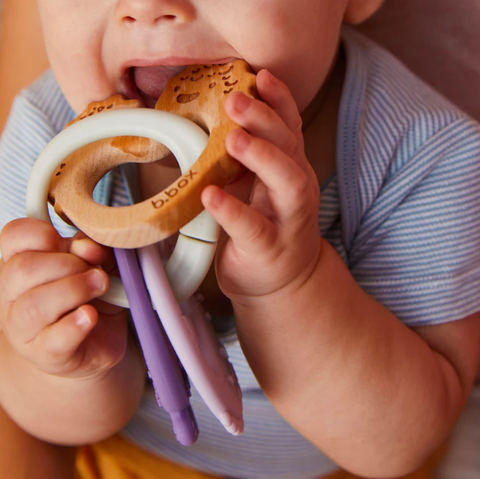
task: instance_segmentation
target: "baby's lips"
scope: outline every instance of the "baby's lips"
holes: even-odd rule
[[[168,80],[184,70],[185,66],[170,66],[160,65],[162,66],[140,67],[133,67],[133,78],[137,87],[142,93],[156,101],[164,90]]]

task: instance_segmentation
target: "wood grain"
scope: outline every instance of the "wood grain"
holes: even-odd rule
[[[240,171],[240,166],[226,151],[225,138],[229,131],[240,127],[228,118],[224,110],[224,100],[232,91],[242,91],[249,96],[256,97],[255,76],[246,62],[239,60],[223,65],[199,65],[187,67],[183,72],[169,80],[155,108],[175,113],[195,122],[209,134],[208,144],[195,164],[172,184],[152,198],[132,206],[117,208],[111,208],[95,203],[92,198],[93,189],[99,180],[114,167],[129,162],[139,163],[157,161],[170,153],[163,145],[145,138],[123,137],[98,141],[79,150],[64,161],[57,171],[50,186],[49,199],[58,214],[68,222],[75,225],[99,243],[114,247],[135,248],[155,243],[172,235],[202,211],[200,196],[203,189],[211,183],[222,187]],[[74,121],[112,109],[142,107],[141,103],[133,100],[126,100],[119,95],[105,101],[93,103]]]

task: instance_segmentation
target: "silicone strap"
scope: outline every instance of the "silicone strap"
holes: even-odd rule
[[[181,308],[176,302],[165,273],[162,267],[162,259],[157,245],[151,245],[138,249],[138,257],[143,276],[152,300],[162,319],[163,326],[168,337],[190,379],[211,411],[223,425],[227,431],[234,435],[242,434],[244,426],[242,414],[242,394],[233,367],[228,361],[226,352],[219,342],[215,335],[212,327],[202,310],[192,305],[192,298],[183,303]],[[187,310],[185,315],[181,309]]]
[[[152,307],[151,303],[138,262],[135,250],[128,250],[115,248],[114,250],[120,274],[124,283],[132,316],[147,366],[155,391],[157,401],[171,417],[173,429],[177,439],[183,446],[188,446],[194,443],[198,436],[198,429],[188,397],[188,386],[180,368],[180,364],[166,335],[163,327]]]

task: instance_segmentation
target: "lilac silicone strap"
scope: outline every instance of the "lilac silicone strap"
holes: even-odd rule
[[[174,432],[178,441],[183,445],[187,446],[193,444],[198,436],[198,428],[189,402],[185,379],[180,368],[180,364],[165,333],[157,315],[152,306],[137,259],[136,250],[114,249],[120,274],[130,306],[132,316],[145,359],[149,373],[153,383],[157,400],[170,415]]]

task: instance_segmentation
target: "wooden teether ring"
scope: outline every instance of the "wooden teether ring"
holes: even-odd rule
[[[225,137],[228,132],[239,127],[225,115],[223,101],[231,91],[242,91],[251,97],[255,96],[255,76],[243,60],[221,65],[205,65],[191,66],[170,80],[158,101],[155,109],[174,113],[194,122],[210,134],[207,145],[193,166],[171,185],[154,197],[132,206],[117,208],[112,208],[97,204],[92,197],[94,187],[107,172],[124,163],[156,161],[170,152],[160,145],[139,138],[107,139],[87,147],[88,151],[77,151],[64,160],[54,175],[49,190],[49,198],[58,214],[76,226],[98,242],[112,247],[135,248],[155,243],[172,235],[198,215],[203,209],[200,199],[201,192],[209,183],[222,187],[239,172],[239,164],[229,156],[225,147]],[[116,104],[109,108],[111,101],[94,103],[76,120],[77,124],[69,126],[64,132],[85,122],[84,117],[89,116],[89,121],[110,115],[111,119],[114,112],[103,113],[108,109],[116,110]],[[128,126],[120,136],[134,135],[159,140],[151,132],[147,134],[132,116]],[[139,105],[116,99],[122,108],[137,110]],[[167,141],[161,142],[174,152]],[[191,134],[186,128],[183,135]]]
[[[168,112],[143,109],[126,111],[115,111],[96,116],[65,129],[50,142],[37,159],[31,172],[27,189],[26,202],[27,215],[39,219],[50,221],[47,206],[48,186],[53,173],[61,163],[71,152],[92,141],[115,135],[137,134],[137,128],[158,141],[163,142],[175,153],[183,170],[189,168],[195,161],[208,142],[208,135],[198,126],[182,117]],[[166,273],[176,297],[180,302],[192,294],[202,281],[212,260],[219,231],[218,225],[205,210],[181,230],[189,235],[180,234],[174,250],[166,266]],[[121,306],[128,307],[128,303],[121,284],[112,278],[111,287],[105,300]],[[127,124],[126,119],[133,120],[132,124]]]

